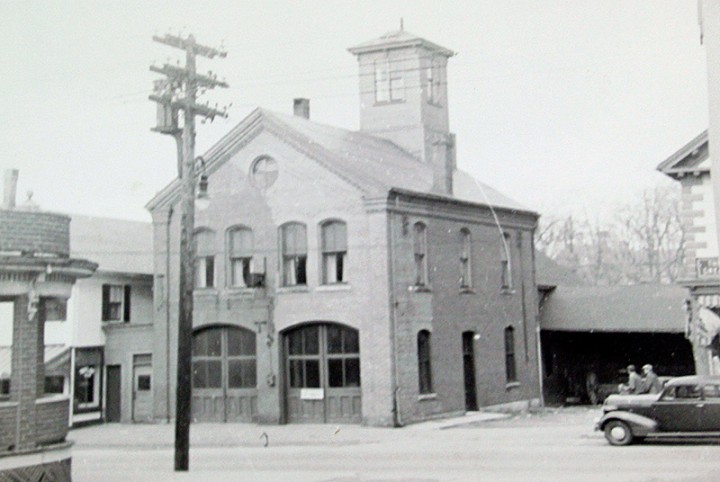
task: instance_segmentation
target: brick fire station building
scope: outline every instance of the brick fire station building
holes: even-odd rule
[[[197,254],[193,346],[193,419],[199,421],[255,421],[263,423],[330,422],[396,425],[493,405],[526,404],[539,399],[537,319],[537,292],[534,279],[533,233],[539,216],[456,168],[454,136],[449,129],[446,67],[452,51],[401,30],[349,49],[359,62],[361,130],[350,131],[310,121],[308,100],[296,99],[294,117],[257,108],[204,155],[211,205],[195,215]],[[154,226],[154,303],[152,385],[156,420],[173,415],[176,369],[180,211],[180,182],[176,179],[148,203]]]

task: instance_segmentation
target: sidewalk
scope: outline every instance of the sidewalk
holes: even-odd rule
[[[436,420],[407,425],[402,428],[383,428],[351,425],[310,424],[268,425],[245,424],[201,423],[192,424],[190,431],[190,447],[200,448],[223,447],[242,447],[287,446],[332,445],[337,446],[378,443],[398,437],[397,431],[432,431],[490,420],[495,420],[510,417],[506,414],[483,412],[470,412],[464,416]],[[174,424],[117,424],[113,423],[83,427],[71,430],[67,438],[74,442],[76,447],[109,448],[174,448]]]

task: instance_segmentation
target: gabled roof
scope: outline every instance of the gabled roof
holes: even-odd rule
[[[251,113],[203,155],[206,163],[206,171],[211,174],[227,161],[262,131],[267,130],[356,188],[364,195],[377,196],[396,188],[423,193],[430,193],[433,183],[433,174],[431,165],[422,162],[389,140],[359,131],[352,131],[311,121],[302,117],[282,114],[258,108]],[[454,174],[454,198],[502,209],[529,211],[528,209],[486,185],[478,182],[466,173],[456,170]],[[176,179],[154,197],[145,207],[150,210],[175,202],[179,194],[180,182]]]
[[[700,165],[709,158],[708,131],[706,130],[699,135],[657,166],[657,170],[662,172],[671,177],[676,178],[685,174],[692,173],[709,172],[709,165]]]
[[[151,223],[78,215],[71,215],[70,232],[70,248],[72,257],[88,259],[98,264],[98,272],[115,272],[131,274],[153,274],[153,259],[152,252],[153,248],[152,227]]]
[[[387,49],[420,46],[444,55],[450,57],[454,55],[452,51],[402,29],[397,31],[388,32],[377,38],[360,44],[354,47],[349,48],[348,51],[356,55],[361,53]]]
[[[648,332],[683,333],[687,314],[683,305],[688,293],[685,288],[673,285],[642,284],[626,286],[558,286],[547,298],[540,315],[540,325],[543,330],[573,331],[582,332]]]

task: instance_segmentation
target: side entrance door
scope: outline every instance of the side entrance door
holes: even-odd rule
[[[106,397],[106,422],[121,422],[121,365],[108,365],[106,368],[107,372]]]
[[[360,423],[362,415],[361,402],[359,339],[357,330],[336,324],[311,324],[287,332],[284,338],[286,404],[287,422],[292,423]]]
[[[465,406],[467,411],[475,411],[478,409],[477,402],[477,396],[475,370],[474,349],[474,333],[470,331],[462,333],[463,362],[465,397]]]
[[[134,422],[148,422],[152,420],[153,407],[152,386],[152,360],[150,354],[133,355],[133,408],[132,417]]]

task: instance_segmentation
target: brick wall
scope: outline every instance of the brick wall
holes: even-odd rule
[[[15,402],[0,402],[0,453],[9,449],[15,444],[17,403]]]
[[[69,226],[70,220],[68,216],[44,212],[35,212],[8,210],[0,210],[0,251],[20,251],[30,253],[51,253],[65,257],[69,256]]]
[[[45,444],[63,441],[67,435],[68,427],[69,399],[52,397],[52,400],[47,400],[39,399],[36,403],[36,422],[37,444]]]

